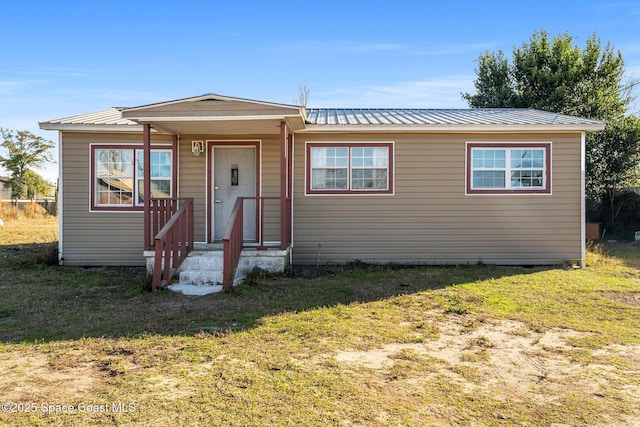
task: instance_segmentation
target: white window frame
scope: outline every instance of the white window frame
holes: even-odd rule
[[[466,151],[466,186],[465,190],[467,195],[479,194],[521,194],[525,195],[534,194],[551,194],[551,168],[552,146],[551,142],[467,142]],[[543,167],[527,167],[515,168],[511,166],[511,160],[512,152],[516,150],[543,150]],[[474,167],[473,163],[474,157],[474,153],[481,150],[505,150],[505,163],[504,167]],[[504,187],[478,187],[474,186],[474,182],[473,175],[475,171],[503,171],[505,180]],[[542,171],[542,186],[513,186],[511,182],[511,174],[518,171]]]
[[[394,191],[394,170],[395,146],[394,141],[306,141],[305,182],[305,195],[392,195]],[[313,182],[313,171],[323,169],[342,169],[346,171],[346,187],[333,189],[316,188],[312,188]],[[342,148],[347,149],[347,166],[313,166],[313,160],[312,156],[313,150],[319,148]],[[373,170],[371,169],[379,170],[383,169],[386,170],[386,184],[385,188],[353,188],[353,171],[360,170]],[[353,150],[359,148],[385,148],[387,151],[386,161],[386,166],[373,165],[374,166],[353,166]]]

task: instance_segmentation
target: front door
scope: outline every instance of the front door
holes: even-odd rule
[[[212,152],[213,180],[212,184],[213,240],[220,241],[224,236],[228,221],[236,201],[236,197],[256,197],[256,147],[220,147],[214,146]],[[244,203],[243,225],[244,240],[256,240],[256,201],[247,199]]]

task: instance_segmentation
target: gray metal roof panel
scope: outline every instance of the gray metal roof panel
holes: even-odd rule
[[[41,122],[41,125],[90,125],[100,126],[104,125],[133,126],[138,126],[137,123],[127,119],[122,118],[121,111],[115,108],[111,108],[111,109],[95,112],[77,115]]]
[[[367,127],[410,127],[471,126],[526,126],[537,125],[560,126],[564,125],[593,127],[604,123],[601,121],[530,109],[397,109],[340,108],[308,108],[305,113],[308,125],[324,126]],[[122,117],[122,109],[112,108],[107,110],[61,118],[39,123],[42,128],[72,128],[81,126],[94,127],[110,126],[124,128],[139,126],[136,122]]]
[[[432,125],[583,125],[594,125],[602,122],[594,120],[537,110],[527,109],[362,109],[308,108],[307,113],[307,120],[309,124],[320,125],[415,125],[419,126]]]

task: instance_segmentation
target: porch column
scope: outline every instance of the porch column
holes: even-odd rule
[[[287,202],[287,155],[286,150],[287,146],[286,129],[286,123],[283,119],[280,124],[280,199],[281,205],[280,209],[281,213],[281,219],[280,223],[281,233],[281,249],[286,249],[288,244],[287,239],[287,216],[286,212]]]
[[[144,234],[145,244],[144,246],[145,250],[150,250],[152,246],[151,243],[151,217],[150,213],[151,209],[150,202],[150,197],[151,193],[150,188],[150,152],[151,148],[150,137],[150,124],[144,124],[143,127],[143,183],[144,189],[143,198],[144,220]],[[133,194],[134,198],[137,198],[137,194]]]

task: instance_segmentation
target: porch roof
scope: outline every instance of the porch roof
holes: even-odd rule
[[[289,127],[294,131],[304,127],[302,107],[247,99],[230,97],[214,94],[206,94],[200,96],[122,109],[122,117],[140,124],[150,124],[153,128],[176,134],[216,133],[227,134],[280,134],[280,122],[286,121]]]
[[[123,118],[121,113],[121,109],[115,108],[101,111],[71,116],[40,122],[40,128],[47,130],[65,130],[88,131],[98,131],[102,130],[109,131],[119,130],[124,131],[142,131],[142,126],[131,120]]]

